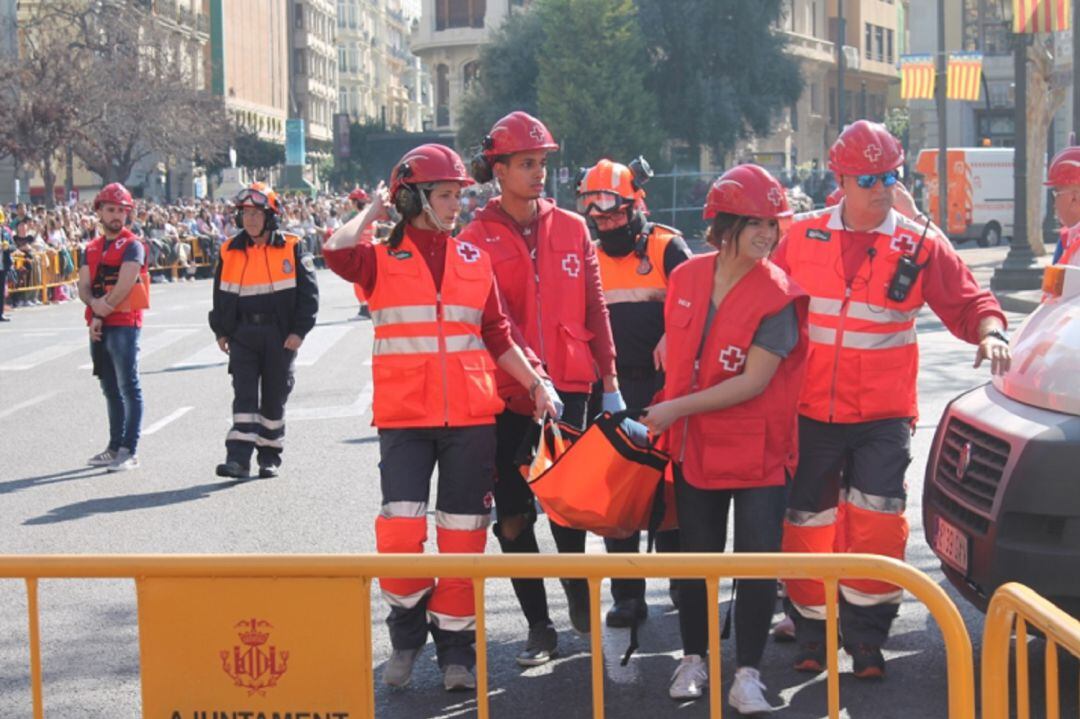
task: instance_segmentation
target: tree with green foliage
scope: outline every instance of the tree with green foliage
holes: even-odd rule
[[[512,12],[502,27],[493,33],[491,42],[481,47],[479,59],[479,80],[473,83],[463,99],[459,121],[458,146],[467,150],[480,146],[482,139],[498,119],[515,110],[522,110],[534,115],[538,114],[536,78],[538,74],[537,50],[543,45],[545,34],[540,14],[532,11]]]
[[[657,117],[667,137],[681,139],[693,147],[704,144],[722,153],[732,150],[737,141],[755,135],[769,135],[773,121],[800,97],[804,85],[797,58],[786,51],[786,37],[776,30],[789,3],[784,0],[637,0],[640,25],[647,31],[648,45],[653,64],[650,85],[662,109]]]
[[[655,156],[661,141],[657,120],[658,108],[655,95],[646,88],[650,65],[633,0],[540,0],[535,7],[545,30],[538,60],[537,92],[539,115],[561,144],[560,163],[574,167],[590,165],[605,156],[625,163],[637,155]]]

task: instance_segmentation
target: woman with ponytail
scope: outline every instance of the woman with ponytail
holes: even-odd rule
[[[374,523],[378,553],[421,553],[427,536],[427,508],[433,469],[440,469],[434,520],[439,552],[483,553],[491,509],[495,472],[495,417],[504,409],[494,380],[496,364],[527,389],[535,417],[556,412],[542,377],[533,370],[511,336],[487,254],[475,246],[449,236],[459,214],[461,188],[472,183],[459,156],[448,147],[429,143],[407,153],[393,170],[389,191],[380,183],[374,203],[333,234],[323,249],[327,265],[344,279],[361,284],[368,301],[375,330],[372,369],[374,387],[373,422],[379,432],[382,508]],[[474,602],[470,578],[386,578],[379,582],[391,608],[387,619],[393,652],[382,673],[385,684],[400,687],[409,682],[414,664],[431,631],[446,691],[475,689]],[[386,217],[390,202],[402,216],[384,244],[361,239],[370,223]]]

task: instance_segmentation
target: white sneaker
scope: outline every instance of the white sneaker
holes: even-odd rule
[[[683,658],[673,674],[669,687],[669,696],[675,700],[692,700],[702,697],[708,682],[707,666],[700,655],[688,655]]]
[[[115,461],[117,453],[109,449],[107,449],[90,458],[87,462],[87,465],[94,467],[107,467]]]
[[[120,448],[116,454],[114,461],[107,467],[107,471],[111,473],[133,470],[139,468],[140,464],[137,456],[132,454],[127,448]]]
[[[773,708],[764,697],[765,685],[761,682],[759,672],[755,667],[740,667],[736,672],[728,697],[729,704],[741,714],[756,714],[772,712]]]

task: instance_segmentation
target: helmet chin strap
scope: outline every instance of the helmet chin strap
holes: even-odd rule
[[[435,227],[442,232],[450,233],[454,227],[454,223],[445,223],[440,219],[431,206],[428,200],[427,195],[423,188],[418,188],[418,193],[420,196],[422,207],[424,212]]]

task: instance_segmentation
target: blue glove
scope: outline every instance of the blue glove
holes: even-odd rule
[[[644,449],[650,446],[647,427],[642,423],[632,419],[628,418],[620,422],[620,426],[627,435],[633,444]]]
[[[619,390],[603,393],[602,400],[602,410],[608,412],[615,413],[627,409],[627,407]]]
[[[556,412],[555,421],[560,420],[563,414],[564,408],[564,404],[550,379],[545,379],[542,383],[542,387],[555,408]]]

